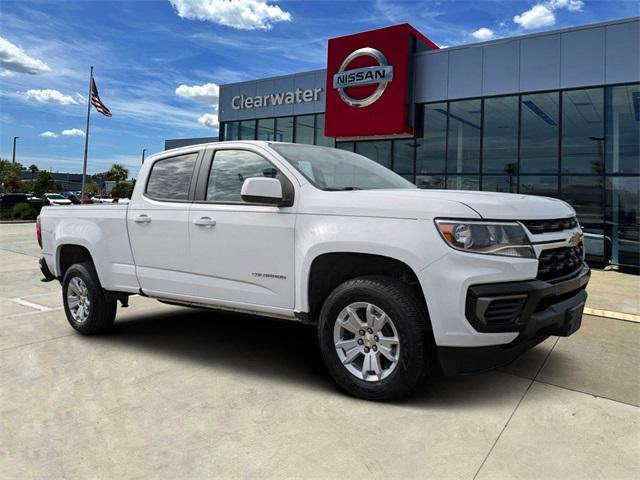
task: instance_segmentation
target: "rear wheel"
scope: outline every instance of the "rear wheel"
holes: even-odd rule
[[[93,265],[87,262],[72,265],[66,270],[62,284],[64,309],[70,325],[80,333],[88,335],[101,333],[110,328],[114,321],[117,308],[116,300],[108,300],[100,284]]]
[[[350,280],[337,287],[327,298],[321,312],[319,326],[319,336],[323,358],[331,374],[340,387],[351,395],[372,400],[388,400],[408,395],[420,384],[427,370],[427,361],[425,337],[427,314],[421,301],[410,287],[392,277],[372,276]]]

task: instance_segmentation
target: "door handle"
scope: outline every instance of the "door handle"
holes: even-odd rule
[[[209,217],[201,217],[197,219],[192,222],[197,226],[204,227],[212,227],[216,225],[216,221],[212,219]]]
[[[134,218],[134,220],[136,223],[147,224],[151,222],[151,217],[147,216],[149,215],[141,214]]]

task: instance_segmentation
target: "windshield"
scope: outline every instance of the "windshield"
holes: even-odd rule
[[[290,163],[310,182],[318,188],[325,190],[393,189],[416,189],[416,186],[390,170],[363,156],[347,151],[334,148],[304,145],[300,144],[272,143],[271,147],[285,158]]]
[[[59,194],[50,194],[46,196],[50,199],[60,200],[58,199],[64,199],[66,198]]]

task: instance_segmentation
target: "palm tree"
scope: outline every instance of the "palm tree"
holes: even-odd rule
[[[31,173],[31,179],[33,182],[34,178],[34,176],[38,171],[39,173],[39,169],[35,164],[31,164],[28,168],[28,169]]]
[[[105,176],[108,180],[115,181],[117,186],[121,180],[122,181],[127,179],[129,171],[123,165],[119,164],[113,164],[109,171],[105,172]]]

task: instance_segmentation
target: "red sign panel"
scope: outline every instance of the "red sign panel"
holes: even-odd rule
[[[439,48],[407,23],[394,26],[347,36],[330,39],[328,43],[325,125],[325,135],[335,137],[372,137],[411,136],[413,131],[410,121],[409,99],[411,75],[411,57],[415,50],[415,42],[422,42],[429,49]]]

